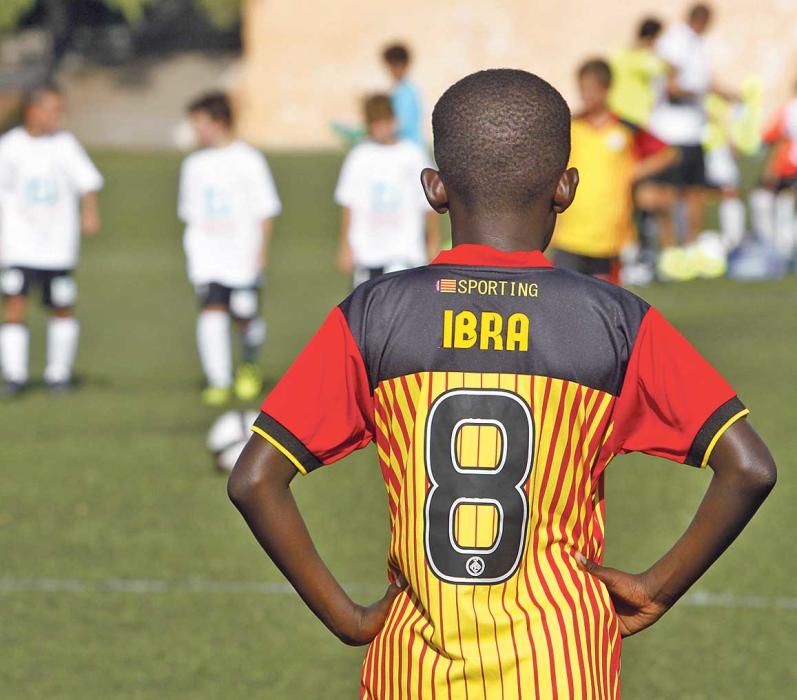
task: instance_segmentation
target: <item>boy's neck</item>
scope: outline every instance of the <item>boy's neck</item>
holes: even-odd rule
[[[585,112],[583,116],[589,123],[595,126],[601,126],[610,121],[612,114],[607,105],[600,107],[589,112]]]
[[[458,210],[457,205],[452,205],[450,212],[452,231],[452,241],[454,245],[465,244],[485,245],[506,252],[545,250],[549,241],[549,236],[546,232],[553,229],[549,203],[535,204],[528,210],[521,212],[478,214]]]
[[[234,136],[230,133],[218,137],[212,141],[209,145],[212,148],[222,148],[227,146],[231,144],[235,140]]]
[[[33,138],[38,138],[46,135],[49,133],[45,130],[36,128],[29,125],[23,125],[24,130]]]

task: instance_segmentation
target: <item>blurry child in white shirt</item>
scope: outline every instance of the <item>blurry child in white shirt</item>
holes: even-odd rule
[[[64,391],[71,386],[73,365],[78,346],[79,326],[73,313],[78,293],[73,273],[78,261],[81,229],[88,237],[100,231],[97,195],[103,184],[103,178],[73,134],[60,129],[65,105],[57,85],[46,85],[30,91],[23,101],[23,126],[12,129],[0,139],[0,206],[2,210],[0,233],[0,289],[4,299],[3,324],[0,328],[0,354],[5,396],[17,395],[27,385],[29,333],[26,323],[28,298],[37,288],[50,314],[47,336],[47,357],[44,380],[53,391]]]
[[[252,400],[260,394],[262,382],[257,364],[258,353],[265,340],[265,324],[260,315],[260,293],[267,260],[273,218],[280,213],[281,205],[268,164],[259,150],[234,137],[232,109],[228,97],[222,93],[210,93],[191,103],[187,111],[200,149],[183,161],[180,177],[178,215],[185,224],[184,244],[189,278],[196,292],[200,307],[197,328],[198,350],[207,385],[202,398],[209,405],[220,406],[229,400],[233,386],[233,365],[230,333],[231,319],[237,323],[241,339],[241,360],[234,381],[235,394],[242,400]]]
[[[353,274],[354,286],[385,273],[423,265],[437,254],[439,246],[439,233],[436,216],[426,201],[420,181],[420,172],[432,164],[425,150],[413,141],[397,139],[396,121],[389,95],[376,94],[365,99],[364,110],[369,139],[352,148],[344,161],[335,192],[335,200],[342,208],[338,266],[344,273]]]

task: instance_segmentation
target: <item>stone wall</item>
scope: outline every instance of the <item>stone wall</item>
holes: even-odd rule
[[[690,2],[631,2],[619,0],[562,0],[546,3],[534,0],[246,0],[244,34],[245,51],[236,88],[243,135],[261,145],[274,148],[323,148],[337,143],[329,125],[335,119],[355,121],[359,118],[359,98],[366,92],[387,87],[388,83],[379,60],[380,47],[394,39],[406,40],[416,55],[412,76],[424,94],[427,117],[436,98],[451,82],[476,69],[508,66],[530,69],[554,83],[573,104],[573,69],[585,57],[608,54],[631,41],[637,21],[649,12],[669,21],[680,17]],[[769,108],[788,93],[797,78],[797,3],[793,0],[728,0],[714,3],[717,17],[707,38],[718,79],[730,87],[738,86],[746,76],[757,75],[763,80]]]

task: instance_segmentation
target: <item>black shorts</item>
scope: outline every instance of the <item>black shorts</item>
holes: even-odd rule
[[[357,266],[353,273],[353,287],[355,288],[361,284],[381,276],[385,273],[385,267],[365,267]]]
[[[10,266],[0,271],[0,287],[3,297],[21,296],[26,297],[30,296],[34,287],[40,287],[42,302],[47,308],[56,309],[66,309],[75,305],[77,297],[77,285],[71,269],[50,270],[18,266]]]
[[[678,188],[707,186],[706,174],[705,157],[702,145],[694,145],[676,146],[679,152],[679,161],[665,170],[645,180],[649,181],[672,185]]]
[[[784,190],[797,189],[797,176],[792,176],[788,177],[779,178],[775,183],[775,191],[778,193],[784,191]]]
[[[216,305],[224,306],[235,319],[248,320],[258,317],[260,310],[260,297],[261,287],[257,285],[246,287],[232,287],[214,282],[194,286],[194,289],[201,307]]]
[[[552,251],[553,263],[555,267],[592,276],[619,284],[619,261],[617,257],[604,258],[587,256],[556,249]]]

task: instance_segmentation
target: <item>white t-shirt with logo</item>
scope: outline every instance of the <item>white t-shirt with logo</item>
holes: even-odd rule
[[[80,246],[80,197],[87,193],[100,190],[103,184],[103,178],[82,147],[71,133],[60,131],[50,135],[34,137],[21,127],[16,127],[0,138],[0,208],[2,212],[0,234],[0,260],[3,266],[18,266],[49,270],[70,269],[76,265]]]
[[[696,97],[679,103],[673,103],[668,97],[666,90],[666,78],[662,78],[658,87],[658,96],[650,120],[650,131],[666,143],[677,145],[696,145],[701,143],[706,120],[703,102],[711,87],[711,77],[709,57],[704,39],[685,23],[679,23],[667,30],[656,44],[656,54],[676,69],[676,80],[680,88],[693,94]]]
[[[423,148],[411,141],[402,140],[394,144],[381,144],[369,141],[357,145],[347,155],[340,174],[335,193],[335,200],[341,206],[352,209],[349,238],[355,264],[362,267],[420,266],[426,263],[425,216],[431,209],[424,195],[420,180],[420,172],[431,165],[428,155]]]
[[[213,282],[232,287],[245,287],[255,285],[260,274],[259,257],[263,241],[262,222],[279,214],[281,206],[274,181],[265,157],[257,149],[242,141],[235,141],[225,146],[201,149],[187,157],[181,168],[178,208],[178,216],[185,224],[184,247],[187,258],[189,279],[195,285]]]

